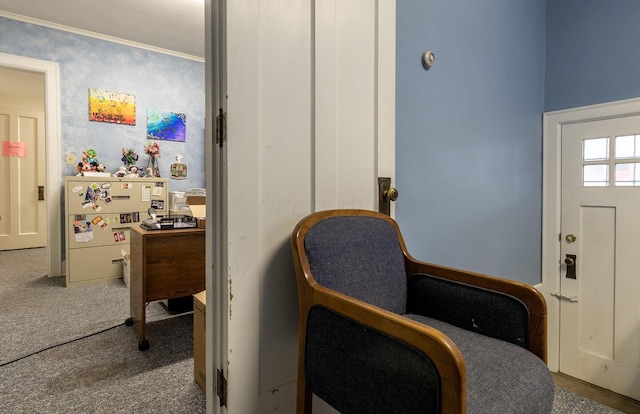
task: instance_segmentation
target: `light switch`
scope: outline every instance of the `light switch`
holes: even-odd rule
[[[67,165],[71,165],[75,164],[75,155],[72,153],[67,153],[66,156],[66,163]]]

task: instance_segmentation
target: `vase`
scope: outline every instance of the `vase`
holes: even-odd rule
[[[160,172],[159,167],[157,161],[155,157],[149,157],[149,160],[147,166],[147,175],[150,177],[160,177]]]

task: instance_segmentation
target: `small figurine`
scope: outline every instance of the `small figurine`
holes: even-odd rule
[[[131,167],[130,165],[127,175],[127,177],[132,177],[130,178],[138,177],[138,167],[134,165],[132,165]]]
[[[82,151],[83,155],[82,159],[84,163],[85,162],[89,164],[98,164],[96,151],[92,149],[90,149],[86,151]]]
[[[105,169],[104,165],[98,162],[96,151],[92,149],[86,151],[82,151],[83,155],[82,162],[78,163],[77,167],[78,175],[80,176],[84,174],[84,172],[103,172]]]
[[[120,177],[121,178],[126,176],[127,175],[127,171],[125,166],[120,166],[116,172],[112,174],[116,177]]]
[[[92,167],[92,165],[83,161],[83,162],[78,163],[77,168],[78,173],[77,176],[82,176],[84,173],[85,172],[95,171],[94,167]]]

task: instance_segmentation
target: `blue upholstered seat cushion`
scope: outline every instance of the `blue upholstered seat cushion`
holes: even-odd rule
[[[389,223],[378,218],[363,216],[339,216],[325,219],[315,224],[308,232],[305,238],[305,248],[313,276],[320,285],[396,313],[402,314],[406,312],[407,282],[404,266],[404,258],[397,237],[395,228]]]
[[[459,328],[441,321],[419,315],[407,314],[406,317],[430,326],[446,334],[457,346],[463,355],[467,369],[467,414],[506,413],[538,414],[551,412],[555,388],[552,376],[544,362],[535,355],[522,347],[506,342]]]

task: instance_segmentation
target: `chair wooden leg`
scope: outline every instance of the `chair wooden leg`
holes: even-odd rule
[[[296,414],[312,414],[312,392],[309,391],[306,386],[305,375],[305,370],[304,365],[305,363],[303,358],[299,358],[297,386]],[[300,355],[303,355],[301,350]]]
[[[310,391],[306,390],[305,389],[304,404],[304,414],[311,414],[313,409],[312,405],[313,401],[313,395]]]
[[[304,385],[299,383],[298,389],[297,402],[297,407],[296,414],[312,414],[312,404],[313,394],[304,387]]]

